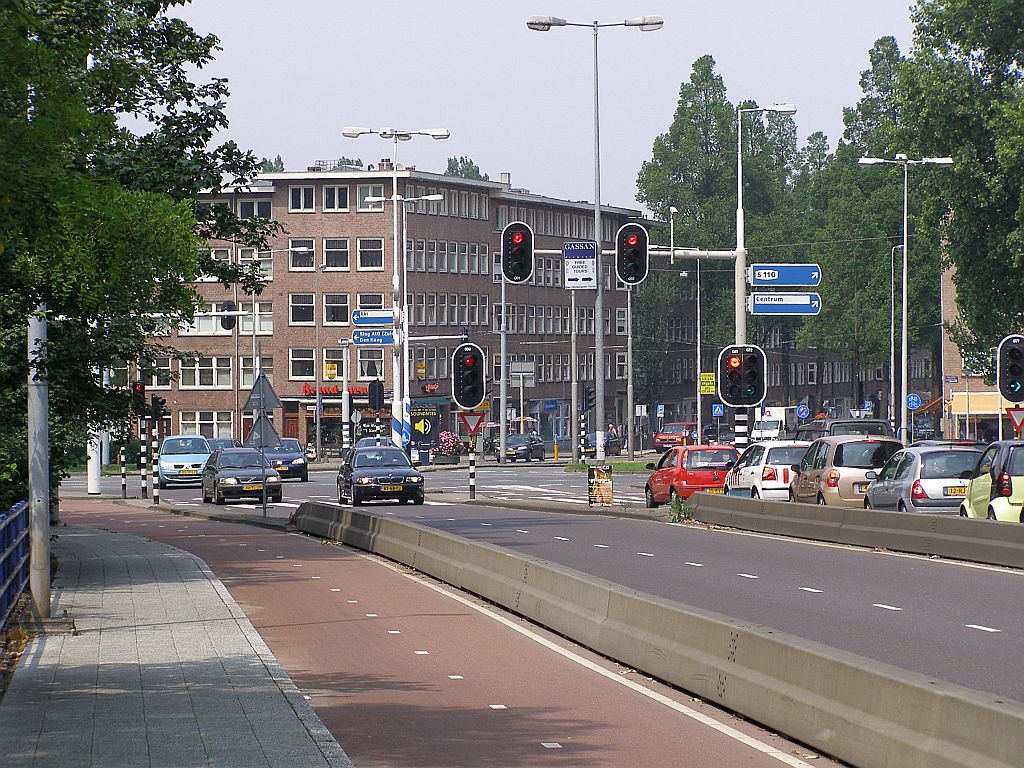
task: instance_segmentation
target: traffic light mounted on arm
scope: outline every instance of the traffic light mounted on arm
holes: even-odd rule
[[[1003,398],[1013,403],[1024,402],[1024,336],[1016,335],[1010,335],[1002,339],[997,349],[997,381],[999,392]]]
[[[502,230],[501,243],[501,266],[504,277],[507,281],[514,283],[526,283],[532,275],[534,264],[534,238],[532,229],[525,222],[511,222]]]
[[[138,380],[133,382],[131,390],[132,394],[131,401],[131,408],[132,412],[140,416],[144,416],[147,410],[146,395],[146,385],[144,380]]]
[[[452,397],[455,403],[462,409],[471,410],[477,407],[483,402],[485,395],[486,366],[483,351],[478,345],[471,343],[464,343],[454,349],[451,362],[452,378]]]
[[[746,407],[759,405],[765,400],[767,385],[766,354],[760,347],[752,345],[733,345],[723,349],[718,358],[717,377],[719,397],[728,407]]]
[[[649,267],[649,260],[648,249],[649,239],[647,231],[642,225],[631,223],[621,226],[616,234],[615,245],[616,256],[615,261],[616,272],[619,280],[623,283],[629,285],[636,285],[647,278]]]

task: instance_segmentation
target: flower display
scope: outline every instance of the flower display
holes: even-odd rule
[[[463,445],[455,433],[448,431],[442,431],[439,436],[438,442],[438,446],[435,452],[442,455],[458,456],[462,451]]]

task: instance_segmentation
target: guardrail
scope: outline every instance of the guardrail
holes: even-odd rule
[[[696,520],[706,523],[760,532],[867,547],[878,547],[909,553],[939,556],[969,561],[1024,569],[1024,525],[946,515],[892,512],[822,506],[782,501],[769,501],[702,493],[692,495],[685,505]]]
[[[27,502],[23,501],[15,505],[7,513],[0,513],[0,631],[4,628],[21,594],[29,582],[29,508]]]
[[[298,530],[345,543],[404,564],[502,606],[613,659],[729,709],[858,767],[921,766],[1010,768],[1019,765],[1024,749],[1024,706],[887,665],[780,632],[629,589],[552,563],[408,522],[324,503],[304,502],[295,517]]]

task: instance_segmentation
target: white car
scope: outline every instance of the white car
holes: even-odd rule
[[[806,441],[787,440],[756,442],[749,446],[725,478],[725,493],[733,495],[772,500],[787,500],[789,495],[789,486],[793,475],[792,466],[799,463],[810,443]]]

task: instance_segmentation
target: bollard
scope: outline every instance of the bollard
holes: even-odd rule
[[[558,446],[558,442],[556,438],[553,445],[553,459],[556,463],[559,459]]]
[[[140,432],[140,480],[141,484],[140,493],[140,498],[147,499],[148,489],[147,473],[149,446],[149,425],[147,419],[143,419],[141,423]]]
[[[155,505],[159,505],[160,490],[159,467],[159,441],[157,423],[154,421],[154,426],[152,446],[152,498]]]
[[[127,478],[126,455],[126,450],[124,445],[121,445],[119,452],[119,458],[121,474],[121,489],[122,499],[127,498]]]

